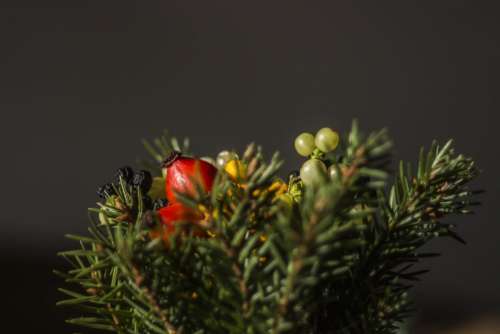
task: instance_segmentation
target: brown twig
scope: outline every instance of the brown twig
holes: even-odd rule
[[[162,310],[153,293],[146,287],[142,285],[144,278],[137,267],[133,265],[132,269],[136,286],[141,289],[144,294],[153,308],[153,310],[160,318],[168,334],[177,334],[178,332],[168,319],[166,312]]]

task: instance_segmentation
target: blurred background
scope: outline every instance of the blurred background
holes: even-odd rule
[[[301,161],[292,148],[296,134],[326,126],[345,132],[355,117],[366,130],[388,127],[396,143],[396,158],[415,161],[419,147],[437,139],[455,138],[458,149],[476,159],[483,172],[474,186],[488,190],[481,198],[484,204],[475,215],[458,220],[460,234],[468,241],[467,247],[448,240],[439,240],[428,247],[434,251],[442,251],[443,255],[424,264],[431,271],[413,292],[419,311],[411,326],[414,333],[500,333],[500,228],[499,135],[499,62],[500,56],[499,19],[495,1],[257,1],[132,1],[2,0],[0,7],[0,110],[1,186],[0,251],[3,321],[19,332],[69,333],[75,331],[62,322],[69,310],[55,308],[60,282],[50,271],[62,265],[54,254],[72,245],[62,237],[66,233],[84,233],[87,225],[86,208],[95,205],[97,186],[109,180],[117,168],[145,155],[139,139],[156,137],[163,129],[191,138],[195,153],[212,156],[222,149],[243,149],[251,140],[264,145],[268,154],[279,149],[287,163],[286,169],[296,169]]]

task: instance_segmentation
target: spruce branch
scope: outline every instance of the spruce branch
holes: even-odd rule
[[[220,169],[208,194],[202,184],[192,179],[194,193],[176,193],[176,199],[187,209],[203,217],[195,224],[188,219],[176,222],[175,229],[165,236],[166,227],[160,223],[146,196],[163,192],[164,174],[157,164],[174,150],[187,149],[189,141],[180,142],[165,135],[144,145],[153,159],[146,163],[160,185],[146,195],[140,185],[130,183],[125,175],[103,191],[104,200],[89,210],[90,224],[88,236],[67,235],[76,242],[79,248],[59,253],[71,268],[65,272],[55,271],[74,289],[59,289],[67,298],[57,304],[76,306],[84,315],[67,320],[72,324],[118,333],[153,334],[221,334],[298,333],[321,334],[394,333],[402,321],[414,312],[407,293],[426,271],[414,266],[422,260],[437,255],[420,250],[426,243],[439,236],[462,240],[445,219],[449,215],[468,214],[476,203],[468,185],[478,173],[472,160],[454,152],[451,141],[442,146],[433,143],[428,151],[422,150],[414,174],[410,164],[400,163],[393,185],[388,185],[392,143],[383,129],[364,137],[355,121],[338,154],[313,153],[313,157],[327,161],[335,167],[337,177],[314,186],[305,186],[299,178],[292,176],[287,185],[277,175],[283,163],[277,154],[266,162],[260,147],[250,145],[239,160],[244,168],[244,175],[233,177]]]
[[[388,153],[391,145],[384,130],[364,138],[359,132],[355,122],[349,138],[345,163],[349,166],[342,171],[342,177],[335,182],[330,183],[306,193],[302,205],[301,221],[294,230],[289,217],[285,217],[281,224],[275,224],[277,230],[272,232],[282,237],[273,239],[282,242],[274,247],[283,249],[285,267],[283,288],[279,287],[278,311],[274,317],[273,333],[291,332],[296,333],[307,330],[313,320],[312,313],[317,311],[318,295],[324,293],[318,287],[335,281],[349,272],[358,248],[362,246],[362,242],[359,238],[361,232],[365,227],[361,221],[372,214],[369,208],[372,205],[369,194],[383,184],[386,173],[382,168],[387,167]],[[367,183],[360,178],[368,173],[375,177]],[[361,211],[351,213],[355,206],[365,206]],[[364,183],[364,189],[360,190],[360,183]]]
[[[421,151],[416,175],[411,174],[411,169],[405,170],[405,164],[401,162],[395,183],[391,188],[388,200],[382,192],[378,194],[382,209],[381,216],[382,223],[368,235],[369,246],[362,255],[351,288],[355,295],[344,295],[342,299],[359,299],[358,308],[341,304],[353,313],[360,312],[367,316],[357,323],[348,322],[354,332],[365,332],[368,327],[372,333],[391,333],[400,321],[413,311],[412,306],[408,298],[408,291],[412,286],[406,282],[414,282],[426,270],[413,270],[413,264],[430,255],[418,252],[420,248],[433,238],[441,236],[449,236],[459,240],[451,225],[441,221],[445,215],[465,213],[469,212],[468,205],[473,203],[470,199],[472,192],[467,189],[467,183],[477,175],[477,171],[472,160],[461,155],[455,155],[449,140],[442,148],[434,142],[427,154]],[[370,297],[367,304],[366,296]]]

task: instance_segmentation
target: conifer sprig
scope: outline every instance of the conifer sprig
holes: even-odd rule
[[[73,289],[59,289],[67,298],[58,304],[76,306],[83,316],[67,320],[72,324],[118,333],[196,334],[239,333],[394,333],[402,321],[413,312],[407,292],[425,271],[414,265],[422,259],[436,255],[423,252],[421,248],[431,239],[443,236],[461,240],[450,223],[442,220],[448,215],[469,213],[475,203],[467,184],[478,174],[473,160],[454,153],[451,141],[442,146],[434,143],[427,152],[422,151],[414,174],[409,165],[401,163],[393,185],[389,185],[391,141],[384,130],[363,137],[355,122],[345,140],[341,154],[325,157],[338,162],[338,177],[307,188],[293,175],[286,190],[277,175],[282,164],[277,154],[267,163],[258,147],[251,145],[241,158],[246,174],[244,180],[236,180],[220,170],[209,195],[198,185],[196,194],[176,194],[185,207],[205,213],[200,227],[206,237],[200,237],[187,221],[178,223],[175,232],[165,238],[154,237],[153,217],[140,187],[131,185],[122,177],[106,193],[103,201],[90,211],[90,225],[88,236],[67,235],[78,242],[78,249],[58,253],[71,265],[69,271],[57,272]],[[181,144],[164,136],[145,146],[155,161],[160,162],[173,150],[186,149],[189,143]],[[150,164],[152,174],[163,175],[157,165]]]

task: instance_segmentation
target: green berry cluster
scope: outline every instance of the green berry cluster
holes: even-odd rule
[[[296,137],[294,144],[296,150],[299,155],[310,158],[302,164],[300,171],[300,177],[306,186],[312,186],[326,181],[330,178],[336,178],[338,175],[338,167],[334,163],[327,168],[324,159],[320,158],[326,154],[332,152],[336,149],[340,141],[339,134],[330,128],[326,127],[319,130],[315,135],[305,132]]]

